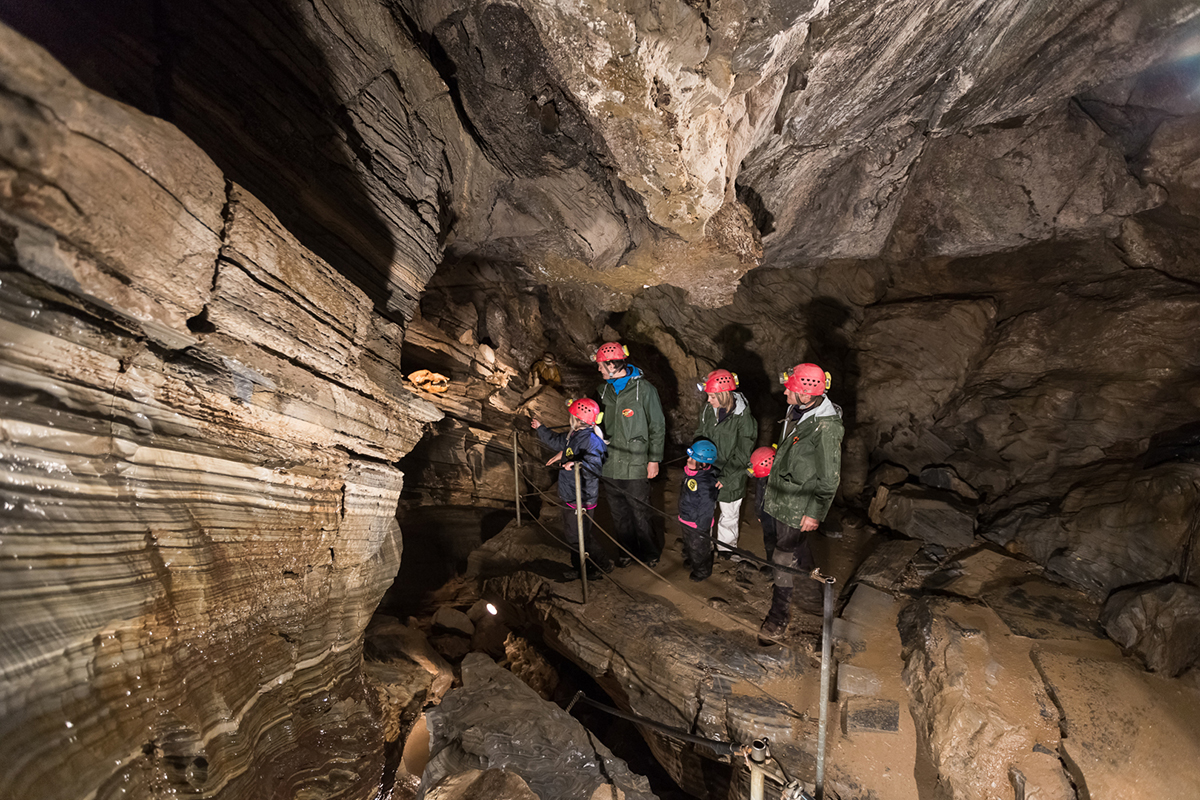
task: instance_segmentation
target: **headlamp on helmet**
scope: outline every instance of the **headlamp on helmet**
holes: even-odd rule
[[[697,389],[702,392],[709,393],[715,393],[733,391],[738,388],[739,382],[737,374],[723,369],[711,371],[703,383],[697,383]]]
[[[718,452],[715,444],[707,439],[698,439],[687,451],[688,456],[697,462],[712,465],[716,460]]]
[[[784,386],[786,390],[805,395],[815,396],[824,394],[831,386],[831,378],[830,374],[817,365],[810,363],[801,363],[790,370],[786,370],[780,374],[780,381]]]
[[[602,416],[598,403],[593,400],[586,398],[582,398],[573,401],[569,401],[569,413],[587,425],[593,425],[597,424]]]
[[[628,348],[617,342],[608,342],[601,345],[593,357],[594,362],[617,361],[629,358],[629,353]]]
[[[766,477],[770,472],[775,457],[776,445],[766,447],[760,447],[753,451],[750,458],[750,465],[747,470],[752,475],[759,478]]]

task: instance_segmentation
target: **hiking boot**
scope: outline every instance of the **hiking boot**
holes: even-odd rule
[[[753,585],[755,577],[759,574],[757,569],[751,564],[747,563],[743,563],[738,565],[735,575],[735,582],[748,586]]]
[[[779,638],[786,632],[787,626],[787,621],[774,620],[769,617],[761,624],[758,639],[759,645],[764,647],[773,645],[779,643],[774,640]]]
[[[761,646],[768,646],[775,643],[769,637],[779,637],[786,631],[790,618],[790,613],[793,588],[787,587],[773,586],[772,604],[764,621],[760,627],[760,635],[758,641]]]

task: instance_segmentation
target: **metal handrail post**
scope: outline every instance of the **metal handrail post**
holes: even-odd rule
[[[514,476],[516,512],[516,524],[518,528],[521,527],[521,486],[519,466],[518,445],[518,432],[514,429],[513,436]]]
[[[583,512],[581,486],[581,476],[582,462],[576,460],[573,470],[575,478],[576,514],[577,526],[577,540],[578,544],[580,576],[582,583],[582,599],[584,604],[588,602],[587,568],[583,529]]]
[[[827,723],[828,712],[832,650],[832,630],[834,599],[833,589],[836,579],[832,577],[822,577],[824,585],[824,594],[820,691],[818,747],[815,786],[816,800],[823,800],[824,796],[823,789],[825,765]]]
[[[746,750],[746,762],[750,771],[750,800],[764,800],[764,793],[766,772],[764,766],[769,757],[766,739],[755,739]]]

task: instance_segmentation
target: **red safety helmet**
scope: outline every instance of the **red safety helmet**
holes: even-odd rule
[[[761,478],[767,476],[770,472],[776,452],[775,446],[766,446],[755,449],[750,456],[750,465],[749,469],[753,476]]]
[[[572,402],[569,408],[569,413],[583,422],[588,425],[594,425],[600,413],[600,407],[596,401],[586,398],[582,398]]]
[[[629,353],[628,348],[617,342],[608,342],[601,345],[598,349],[594,357],[594,361],[600,362],[628,359]]]
[[[738,388],[739,382],[736,374],[724,369],[718,369],[709,373],[703,384],[698,384],[698,388],[702,391],[708,393],[714,393],[732,391]]]
[[[822,395],[830,388],[831,382],[830,375],[817,365],[810,363],[801,363],[791,370],[783,373],[781,380],[787,390],[800,394],[813,396]]]

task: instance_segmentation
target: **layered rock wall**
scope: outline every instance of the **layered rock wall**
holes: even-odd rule
[[[398,371],[402,330],[376,316],[366,295],[297,242],[262,204],[224,176],[208,157],[174,127],[86,90],[41,50],[5,28],[0,30],[0,258],[3,262],[0,445],[4,510],[0,590],[0,746],[6,754],[0,773],[4,797],[59,798],[178,795],[238,797],[369,795],[382,767],[381,737],[359,677],[362,630],[400,563],[400,539],[394,516],[403,476],[394,465],[441,413],[403,389]]]

